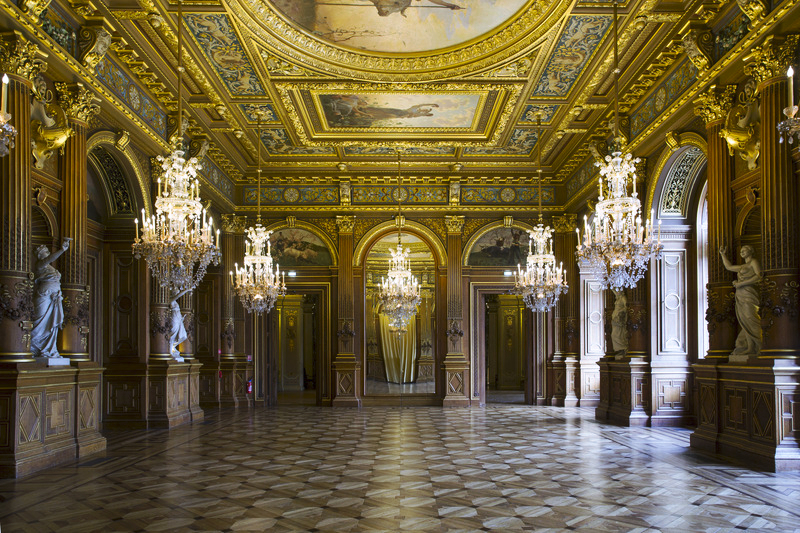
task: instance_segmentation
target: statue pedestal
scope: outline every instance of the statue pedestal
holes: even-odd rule
[[[47,367],[62,366],[70,366],[70,359],[61,357],[46,357],[48,358],[41,358],[47,361]]]

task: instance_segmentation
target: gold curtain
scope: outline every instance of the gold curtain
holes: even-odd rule
[[[387,381],[395,383],[412,383],[415,378],[417,348],[416,329],[416,317],[412,318],[408,325],[406,333],[400,335],[395,331],[390,330],[387,315],[380,313],[380,326],[384,360],[386,369]]]

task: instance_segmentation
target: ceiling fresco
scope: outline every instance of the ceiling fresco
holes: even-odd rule
[[[522,8],[527,0],[269,0],[271,4],[291,22],[312,34],[333,44],[377,52],[399,53],[426,52],[456,46],[476,38],[500,26]]]

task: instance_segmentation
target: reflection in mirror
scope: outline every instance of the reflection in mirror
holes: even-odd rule
[[[525,362],[525,353],[530,349],[528,345],[529,337],[525,331],[525,319],[526,309],[522,299],[515,295],[501,294],[491,294],[486,297],[484,325],[486,329],[485,342],[485,356],[486,398],[487,403],[523,403],[526,371]]]
[[[425,242],[407,233],[402,233],[402,246],[410,249],[409,259],[412,272],[419,282],[421,299],[416,315],[410,322],[405,333],[399,333],[389,325],[389,319],[382,313],[378,295],[382,279],[387,276],[391,254],[397,245],[397,234],[393,232],[383,237],[372,248],[365,263],[366,296],[365,309],[366,331],[366,380],[365,393],[376,395],[433,394],[435,390],[434,370],[435,350],[435,265],[432,253]]]

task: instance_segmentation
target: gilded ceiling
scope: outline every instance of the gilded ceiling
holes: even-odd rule
[[[206,178],[220,197],[243,207],[255,203],[256,145],[261,142],[270,181],[261,193],[264,203],[371,205],[401,189],[409,197],[447,209],[459,194],[458,205],[487,203],[532,205],[539,197],[531,182],[539,142],[543,153],[545,206],[563,206],[586,190],[595,175],[591,145],[603,145],[608,139],[613,108],[611,5],[605,0],[209,0],[185,0],[181,25],[184,37],[185,91],[188,96],[189,134],[207,162]],[[736,2],[629,0],[620,7],[621,110],[623,135],[634,145],[641,144],[676,109],[691,117],[686,101],[711,79],[709,65],[729,66],[757,34]],[[55,56],[69,65],[85,55],[84,28],[101,26],[111,34],[111,49],[89,69],[96,82],[92,86],[146,133],[150,147],[164,150],[175,127],[178,5],[161,0],[53,0],[34,23],[16,14],[16,5],[5,9],[31,31],[43,30]],[[685,37],[701,23],[708,35],[701,56],[685,54]],[[397,183],[397,147],[403,154],[403,186]],[[96,120],[117,125],[107,110]],[[462,182],[453,192],[453,175]]]

